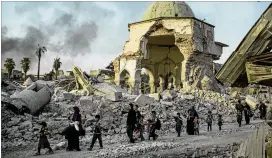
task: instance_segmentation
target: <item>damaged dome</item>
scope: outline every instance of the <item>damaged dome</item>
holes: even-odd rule
[[[161,2],[155,2],[151,4],[145,13],[142,20],[147,20],[164,17],[195,17],[193,12],[189,5],[184,2],[180,1],[174,2],[169,1],[165,2],[159,1]]]

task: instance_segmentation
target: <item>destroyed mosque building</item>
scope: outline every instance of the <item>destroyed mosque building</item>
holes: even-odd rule
[[[153,2],[144,15],[142,21],[129,24],[128,26],[129,32],[129,39],[125,44],[123,48],[123,53],[113,61],[115,74],[115,84],[128,88],[129,92],[133,94],[139,94],[139,90],[141,79],[141,72],[144,68],[149,76],[150,93],[161,92],[166,89],[172,89],[179,90],[182,88],[186,89],[199,88],[207,90],[211,90],[220,91],[220,84],[215,84],[210,80],[214,81],[215,67],[214,61],[219,59],[222,53],[223,47],[227,47],[227,45],[214,40],[214,26],[196,18],[191,8],[184,2],[172,2]]]

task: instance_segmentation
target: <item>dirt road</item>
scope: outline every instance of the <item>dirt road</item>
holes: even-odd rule
[[[206,126],[201,127],[200,134],[199,136],[190,136],[184,133],[180,137],[176,137],[176,134],[172,133],[173,134],[162,135],[155,141],[149,141],[139,142],[132,144],[125,142],[121,142],[118,144],[105,144],[103,150],[98,150],[98,142],[95,146],[93,151],[88,151],[85,149],[79,152],[67,152],[62,150],[58,151],[51,155],[31,156],[29,151],[23,151],[6,155],[3,156],[9,158],[13,157],[17,157],[22,158],[26,157],[39,158],[79,158],[102,157],[158,157],[191,157],[192,155],[199,154],[203,157],[208,157],[211,155],[216,156],[216,153],[220,154],[220,152],[224,153],[226,157],[230,156],[235,154],[241,141],[247,137],[256,127],[261,121],[252,121],[251,125],[243,125],[240,129],[236,123],[224,125],[222,131],[218,131],[218,126],[213,126],[214,131],[210,132],[206,132]]]

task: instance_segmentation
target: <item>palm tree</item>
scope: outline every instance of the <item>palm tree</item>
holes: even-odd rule
[[[47,51],[46,47],[42,46],[41,47],[38,43],[38,47],[36,51],[36,55],[38,56],[38,79],[39,81],[40,69],[40,63],[41,55]]]
[[[60,61],[60,57],[59,59],[58,57],[54,59],[54,62],[53,67],[55,71],[55,77],[57,81],[57,79],[58,71],[62,63]]]
[[[21,66],[25,76],[25,81],[26,79],[27,72],[30,68],[30,59],[28,58],[23,58],[21,61]]]
[[[12,58],[7,58],[5,61],[4,67],[5,67],[8,72],[8,78],[10,79],[11,74],[16,65],[15,64],[15,63]]]

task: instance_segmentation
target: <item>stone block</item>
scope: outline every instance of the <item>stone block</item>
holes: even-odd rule
[[[63,95],[64,99],[67,100],[71,100],[75,97],[74,96],[73,94],[68,92],[64,92]]]
[[[148,95],[150,96],[148,97],[154,98],[154,100],[159,101],[160,99],[160,94],[158,93],[153,93]]]
[[[196,98],[192,95],[180,95],[180,98],[186,100],[192,100]]]
[[[173,102],[161,101],[159,102],[163,105],[173,106]]]
[[[79,99],[80,105],[81,106],[85,107],[83,106],[89,106],[93,104],[93,100],[94,101],[92,96],[83,96]]]
[[[136,103],[138,105],[143,106],[148,105],[154,102],[154,98],[151,98],[142,94],[140,95],[138,95],[136,99],[135,98],[134,103]]]
[[[163,100],[168,99],[173,99],[178,96],[176,91],[172,90],[165,90],[165,91],[161,93],[162,98]]]
[[[113,101],[120,101],[122,98],[122,93],[120,92],[110,92],[112,93],[107,93],[105,97],[107,99]]]
[[[127,99],[128,100],[135,100],[136,97],[137,99],[137,95],[133,95],[125,93],[122,93],[123,98]]]

